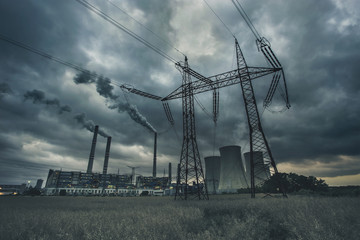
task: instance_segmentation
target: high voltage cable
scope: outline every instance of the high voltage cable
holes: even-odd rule
[[[233,3],[236,8],[245,21],[248,26],[253,33],[255,35],[256,39],[260,40],[261,39],[260,35],[257,31],[253,24],[252,23],[250,19],[241,5],[238,1],[239,0],[232,0]],[[238,6],[236,4],[237,2]]]
[[[144,28],[148,31],[150,32],[156,37],[160,40],[165,43],[172,48],[184,56],[186,55],[177,48],[170,42],[161,37],[153,31],[148,27],[133,17],[124,10],[118,6],[110,0],[105,0],[107,1],[113,6],[125,14],[133,20]]]
[[[252,28],[256,33],[258,37],[259,40],[261,38],[260,35],[253,24],[251,20],[244,9],[238,1],[239,0],[236,0],[236,1],[242,10],[249,22],[252,27]]]
[[[100,76],[99,75],[95,73],[90,71],[70,62],[61,59],[53,56],[41,50],[37,49],[34,48],[30,46],[20,42],[7,37],[1,34],[0,35],[0,39],[5,41],[9,43],[22,48],[36,54],[49,59],[66,66],[74,69],[83,73],[88,74],[92,77],[98,78]],[[121,86],[121,84],[113,80],[109,81],[114,85],[119,86]]]
[[[216,13],[208,3],[206,0],[203,0],[209,8],[219,20],[224,26],[233,37],[235,38],[235,36],[229,28],[223,21]]]
[[[98,8],[91,4],[85,0],[75,0],[77,1],[81,4],[107,21],[112,24],[119,29],[123,31],[134,38],[135,39],[144,44],[144,45],[158,53],[160,55],[172,62],[174,63],[178,62],[176,60],[161,50],[157,47],[150,43],[140,36],[133,32],[129,29],[114,19]]]

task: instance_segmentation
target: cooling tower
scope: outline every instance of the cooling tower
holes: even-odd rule
[[[155,131],[154,136],[154,150],[153,165],[153,177],[156,177],[156,159],[157,143],[157,134]]]
[[[235,192],[239,189],[248,187],[245,174],[244,167],[241,156],[241,146],[226,146],[220,148],[221,163],[220,166],[220,173],[219,192]]]
[[[269,166],[268,166],[264,164],[263,153],[259,151],[255,151],[253,152],[254,164],[254,172],[255,186],[260,185],[265,180],[269,178],[270,177],[270,173]],[[244,155],[246,166],[246,175],[250,185],[250,152],[245,152]]]
[[[99,126],[97,124],[94,129],[94,133],[92,142],[90,154],[89,159],[87,170],[87,173],[92,173],[93,164],[95,151],[97,138],[98,130]]]
[[[109,158],[109,154],[110,150],[111,140],[113,138],[109,137],[107,139],[107,143],[106,148],[104,161],[103,170],[103,174],[107,174],[108,164]]]
[[[208,192],[209,193],[213,193],[214,195],[217,191],[219,186],[220,176],[220,166],[221,168],[220,156],[211,156],[203,158],[205,159],[205,178],[207,186]]]

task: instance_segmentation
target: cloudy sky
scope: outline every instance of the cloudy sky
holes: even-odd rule
[[[175,128],[171,128],[164,113],[161,102],[122,92],[117,86],[112,89],[107,86],[107,80],[130,84],[139,89],[164,97],[181,84],[181,76],[173,63],[90,11],[74,0],[27,0],[20,1],[2,0],[0,4],[0,34],[21,42],[101,75],[102,88],[94,83],[77,84],[78,71],[0,40],[0,184],[19,184],[27,180],[46,179],[49,168],[82,171],[86,170],[92,137],[91,124],[98,124],[103,133],[113,137],[108,173],[131,173],[127,165],[140,167],[137,172],[143,175],[152,175],[153,134],[149,126],[144,126],[146,121],[158,131],[158,176],[162,176],[170,161],[173,165],[173,173],[178,162],[181,149],[182,124],[181,99],[169,102],[175,121]],[[324,178],[330,185],[360,185],[360,67],[360,3],[355,0],[271,0],[240,0],[260,34],[269,40],[273,49],[285,69],[291,105],[290,110],[280,113],[273,112],[284,106],[279,96],[275,96],[272,112],[265,110],[262,116],[262,123],[279,170]],[[153,0],[103,1],[88,0],[117,21],[177,61],[183,61],[184,57],[180,52],[188,56],[190,67],[206,76],[235,69],[234,39],[203,1],[178,0],[174,1]],[[248,151],[248,130],[240,85],[220,90],[220,112],[214,145],[214,125],[210,117],[196,104],[197,137],[201,157],[218,155],[218,148],[227,145],[241,145],[243,153]],[[257,51],[254,37],[230,1],[207,0],[211,6],[237,38],[249,66],[268,66],[262,54]],[[270,84],[271,78],[264,77],[253,82],[260,112],[262,112],[262,103]],[[99,135],[93,171],[102,172],[106,139]],[[198,101],[211,113],[212,93],[204,93],[197,96]],[[143,117],[142,124],[134,121],[136,108]],[[126,108],[126,101],[135,106],[129,112]]]

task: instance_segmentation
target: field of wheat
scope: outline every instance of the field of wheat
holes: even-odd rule
[[[263,198],[249,199],[249,195],[225,195],[221,196],[212,196],[209,201],[176,201],[168,197],[130,197],[126,198],[116,197],[0,197],[0,239],[98,239],[217,239],[307,239],[360,239],[360,198],[341,197],[335,198],[325,197],[291,196],[287,199],[277,198]]]

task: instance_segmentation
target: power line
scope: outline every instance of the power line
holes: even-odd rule
[[[87,74],[91,77],[99,78],[98,77],[100,76],[94,72],[90,72],[90,71],[70,62],[64,60],[53,56],[41,50],[32,47],[23,43],[10,38],[1,34],[0,35],[0,39],[14,45],[41,56],[66,66],[74,69],[83,73]],[[111,79],[111,84],[115,85],[121,87],[119,86],[123,85],[116,81],[112,80]]]
[[[194,97],[194,98],[196,102],[204,113],[210,118],[213,119],[213,117],[211,115],[206,109],[196,96],[195,94]]]
[[[170,42],[161,37],[153,31],[148,27],[133,17],[124,10],[118,6],[110,0],[107,0],[110,4],[125,14],[133,20],[144,28],[151,33],[160,40],[165,43],[172,48],[184,56],[186,55],[177,48]]]
[[[232,0],[233,3],[237,10],[243,18],[250,29],[253,33],[255,35],[256,39],[260,40],[261,38],[260,34],[258,33],[256,29],[252,23],[250,19],[241,5],[238,1],[239,0]]]
[[[206,0],[203,0],[209,8],[219,20],[224,26],[231,35],[235,38],[235,36],[229,28],[223,21],[216,13],[208,3]]]
[[[77,1],[84,6],[107,21],[112,24],[119,29],[123,31],[146,46],[165,58],[174,63],[177,63],[177,61],[166,53],[147,41],[145,39],[133,32],[129,29],[114,19],[98,8],[91,4],[85,0],[75,0]]]

